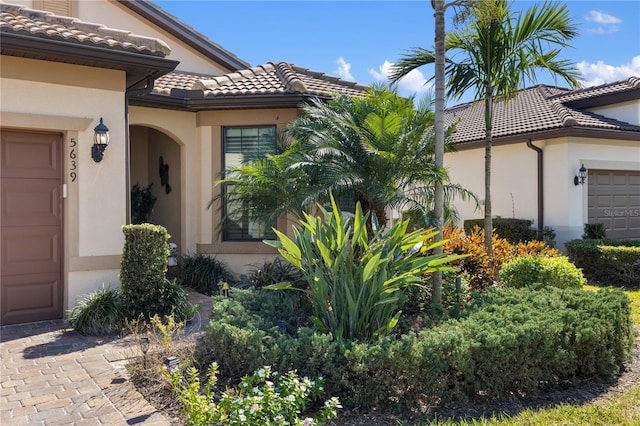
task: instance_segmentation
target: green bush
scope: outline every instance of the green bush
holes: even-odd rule
[[[124,323],[124,319],[122,311],[121,301],[118,290],[103,288],[82,297],[74,308],[69,311],[68,316],[68,322],[75,330],[84,335],[109,335],[120,332]]]
[[[491,398],[507,394],[528,394],[562,381],[609,379],[617,374],[631,350],[633,338],[628,297],[620,290],[602,290],[596,293],[575,289],[560,289],[549,287],[533,292],[528,289],[490,289],[477,298],[460,320],[452,320],[419,332],[384,337],[372,342],[339,341],[308,328],[299,329],[295,339],[284,334],[246,305],[252,296],[251,292],[242,293],[237,299],[216,300],[211,321],[197,351],[201,366],[218,360],[223,375],[237,380],[263,365],[271,365],[279,371],[297,370],[300,375],[324,376],[327,393],[338,396],[347,407],[414,410],[446,404],[462,403],[479,398]]]
[[[263,266],[254,270],[248,274],[242,277],[242,284],[245,286],[251,286],[257,288],[261,288],[278,284],[285,282],[291,283],[293,287],[302,289],[307,287],[306,281],[300,270],[296,268],[289,262],[283,261],[279,258],[275,258],[272,262],[266,261]]]
[[[493,218],[492,224],[496,234],[497,234],[502,238],[513,244],[535,240],[537,237],[537,231],[531,228],[533,221],[525,219],[505,218]],[[463,226],[464,230],[467,235],[471,234],[476,226],[481,229],[484,229],[484,219],[469,219],[464,221]]]
[[[194,311],[189,304],[187,295],[181,287],[174,282],[166,281],[167,261],[169,253],[168,240],[170,236],[162,226],[147,224],[122,226],[125,237],[120,273],[121,287],[120,291],[125,316],[130,319],[136,319],[142,317],[147,320],[154,315],[166,316],[173,313],[177,321],[182,321],[191,317]]]
[[[178,261],[178,273],[176,278],[179,284],[193,289],[203,294],[210,295],[218,294],[219,290],[218,283],[223,281],[233,285],[236,281],[232,273],[223,261],[217,259],[206,254],[198,253],[200,254],[189,254],[181,256]]]
[[[282,256],[302,272],[308,284],[313,314],[311,319],[320,330],[331,333],[336,339],[361,340],[371,340],[387,333],[396,326],[401,313],[400,308],[406,299],[404,288],[421,283],[423,275],[439,270],[450,270],[454,268],[443,265],[462,257],[445,254],[423,255],[433,248],[444,243],[424,244],[437,233],[427,233],[423,230],[407,232],[408,220],[401,220],[389,228],[381,229],[374,225],[372,235],[368,235],[367,224],[368,215],[363,214],[361,206],[357,203],[354,218],[342,216],[332,196],[332,213],[319,206],[321,217],[314,217],[306,213],[300,227],[294,227],[295,241],[275,229],[279,241],[265,241],[270,245],[277,248]]]
[[[131,194],[131,206],[132,224],[140,224],[149,222],[149,218],[157,199],[152,193],[151,190],[153,183],[146,187],[142,187],[136,184],[132,187]]]
[[[190,425],[237,424],[262,426],[263,425],[283,425],[310,426],[320,425],[337,416],[337,408],[341,408],[338,398],[331,398],[325,402],[323,407],[312,417],[306,416],[309,403],[324,394],[322,378],[312,380],[306,377],[301,379],[294,371],[284,374],[272,373],[269,365],[259,369],[251,376],[244,376],[238,388],[225,390],[218,399],[214,397],[217,381],[218,364],[214,363],[209,368],[207,382],[201,387],[198,370],[193,368],[187,371],[185,380],[181,371],[165,372],[174,392],[184,407]]]
[[[516,258],[504,264],[499,273],[499,280],[504,286],[517,288],[528,287],[538,289],[543,287],[550,286],[561,288],[578,288],[586,284],[586,280],[580,270],[565,257],[561,256],[555,257],[534,256]]]
[[[585,223],[584,226],[584,234],[582,235],[582,239],[591,240],[604,240],[606,237],[606,230],[604,225],[600,223]]]
[[[569,259],[578,267],[582,269],[589,282],[607,286],[611,285],[635,288],[640,286],[640,247],[619,245],[627,241],[607,241],[607,245],[603,245],[601,240],[584,240],[572,240],[565,243],[566,248]]]

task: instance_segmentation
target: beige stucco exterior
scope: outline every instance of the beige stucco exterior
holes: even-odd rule
[[[584,225],[587,221],[587,185],[574,185],[573,181],[583,163],[588,170],[640,171],[640,143],[635,140],[602,139],[581,137],[563,137],[549,140],[532,140],[533,145],[543,149],[544,221],[544,225],[553,228],[557,235],[556,240],[560,249],[566,241],[581,237]],[[500,145],[495,143],[492,150],[492,176],[491,187],[492,213],[496,217],[531,219],[537,224],[538,218],[537,153],[526,146],[526,138],[520,142]],[[484,146],[478,146],[472,149],[465,149],[445,155],[445,165],[449,170],[451,181],[461,185],[477,194],[480,199],[484,199]],[[633,124],[640,124],[640,102],[627,102],[597,109],[600,114],[606,114]],[[482,210],[476,211],[472,203],[455,201],[461,220],[485,217]]]

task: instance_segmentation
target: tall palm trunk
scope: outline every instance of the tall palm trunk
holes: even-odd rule
[[[487,83],[485,90],[486,97],[485,98],[485,193],[484,216],[485,244],[488,256],[492,254],[492,224],[491,187],[492,139],[493,94],[491,85]]]
[[[432,0],[432,6],[434,10],[435,26],[435,127],[435,153],[434,157],[435,163],[435,167],[440,170],[444,166],[444,146],[445,74],[445,5],[444,0]],[[434,199],[434,214],[435,226],[441,232],[435,235],[436,242],[442,241],[442,234],[444,203],[444,192],[443,183],[437,179],[435,184]],[[432,304],[442,305],[442,271],[437,271],[432,274]],[[439,246],[433,251],[437,254],[443,253],[443,247]]]

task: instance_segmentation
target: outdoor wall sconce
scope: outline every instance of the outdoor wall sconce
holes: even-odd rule
[[[584,165],[585,164],[582,164],[580,169],[579,170],[578,176],[574,176],[574,185],[576,186],[580,184],[584,184],[587,177],[587,170]]]
[[[92,151],[91,155],[94,162],[100,162],[103,158],[105,149],[109,143],[109,130],[106,125],[104,125],[102,117],[101,116],[100,122],[94,129],[94,143],[92,147]]]

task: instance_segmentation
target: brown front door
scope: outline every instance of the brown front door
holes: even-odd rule
[[[0,321],[2,325],[50,319],[61,318],[63,313],[62,218],[62,144],[60,135],[11,131],[2,130],[1,135],[0,161],[1,193],[0,203],[1,215],[0,251],[1,265],[0,302]]]

